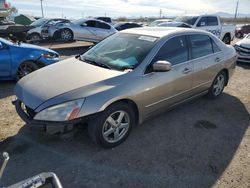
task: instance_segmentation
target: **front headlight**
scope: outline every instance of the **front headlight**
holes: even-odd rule
[[[240,46],[236,44],[235,43],[234,47],[236,51],[239,51],[240,50]]]
[[[77,100],[76,100],[68,102],[53,106],[43,110],[42,111],[35,115],[34,119],[36,120],[51,121],[64,121],[71,120],[77,118],[78,113],[79,113],[84,102],[84,99],[79,99]]]
[[[59,57],[59,55],[55,53],[47,52],[46,53],[42,53],[41,56],[47,59],[54,59]]]

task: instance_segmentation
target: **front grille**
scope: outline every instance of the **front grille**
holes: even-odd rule
[[[250,55],[250,48],[248,48],[240,46],[238,50],[239,53],[243,55]]]

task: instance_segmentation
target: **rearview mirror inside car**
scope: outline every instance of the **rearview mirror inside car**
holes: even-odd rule
[[[155,62],[152,67],[153,68],[153,72],[165,72],[171,70],[171,63],[167,61],[163,61],[162,60]]]

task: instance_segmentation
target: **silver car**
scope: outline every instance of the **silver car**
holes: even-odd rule
[[[236,43],[235,46],[234,46],[237,52],[237,61],[242,62],[250,63],[250,33],[245,36],[244,37],[244,38]]]
[[[101,20],[91,19],[80,19],[78,20],[72,21],[71,23],[63,24],[53,30],[51,28],[50,34],[51,38],[53,36],[59,36],[60,39],[66,41],[76,40],[80,40],[92,42],[98,42],[102,40],[108,36],[118,31],[114,28],[114,27],[107,23]]]
[[[14,102],[17,112],[28,125],[38,127],[51,133],[67,131],[73,128],[74,124],[87,121],[90,138],[96,143],[106,147],[114,147],[126,139],[133,126],[142,122],[153,115],[183,102],[205,94],[211,98],[217,98],[222,92],[234,70],[236,62],[236,53],[234,47],[226,45],[213,35],[204,31],[182,28],[152,28],[148,27],[125,30],[117,33],[107,38],[83,54],[79,56],[65,60],[32,73],[20,80],[15,87],[15,94],[17,98]]]

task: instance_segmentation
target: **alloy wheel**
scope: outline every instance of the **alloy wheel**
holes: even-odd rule
[[[214,85],[213,86],[213,92],[215,96],[221,95],[220,94],[222,91],[224,87],[225,83],[225,79],[223,75],[221,75],[223,74],[219,75],[215,81]]]
[[[125,136],[129,129],[130,125],[130,118],[128,113],[124,111],[120,110],[122,111],[117,111],[111,114],[105,121],[103,125],[102,133],[103,137],[107,142],[112,143],[118,142],[120,140]]]

